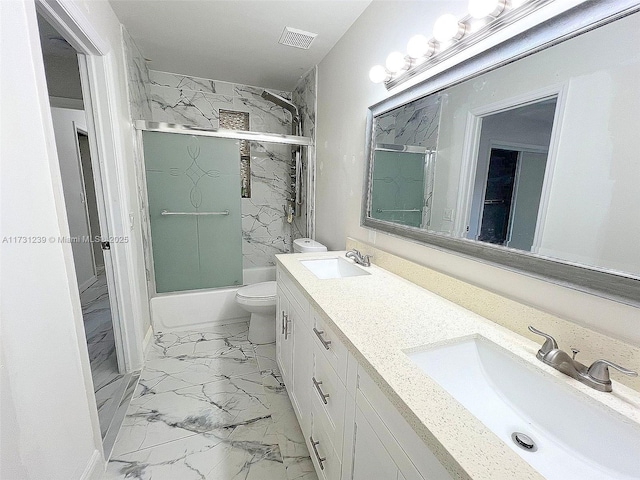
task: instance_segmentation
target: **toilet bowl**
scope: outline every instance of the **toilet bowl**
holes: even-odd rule
[[[258,344],[265,344],[275,342],[276,281],[269,281],[248,285],[237,290],[236,297],[236,301],[242,308],[251,313],[248,338],[251,343]]]

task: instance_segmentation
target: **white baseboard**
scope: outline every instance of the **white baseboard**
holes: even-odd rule
[[[147,357],[148,351],[151,345],[151,343],[153,339],[153,330],[151,326],[150,325],[145,335],[143,342],[143,358],[146,359]]]
[[[94,450],[94,451],[85,469],[80,478],[80,480],[101,480],[104,476],[106,469],[106,463],[103,458],[103,456],[98,450]]]

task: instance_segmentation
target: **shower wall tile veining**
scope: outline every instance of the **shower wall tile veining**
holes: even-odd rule
[[[309,151],[308,157],[312,159],[311,166],[315,165],[315,161],[316,153],[315,148],[316,126],[316,115],[317,107],[316,103],[317,83],[317,67],[314,67],[301,78],[292,92],[292,101],[298,107],[302,125],[302,135],[311,138],[315,144],[308,147]],[[293,239],[309,236],[309,228],[307,228],[307,221],[306,208],[300,209],[300,216],[294,217],[293,226]],[[311,189],[307,188],[302,188],[306,195],[304,202],[310,204],[312,210],[315,208],[314,203],[314,196]],[[303,179],[309,179],[308,172],[309,165],[305,159],[304,166]],[[315,171],[312,168],[310,180],[311,187],[313,188]]]
[[[403,145],[420,146],[432,150],[437,150],[437,143],[439,131],[439,123],[443,101],[447,100],[446,96],[430,96],[418,101],[414,101],[402,107],[393,110],[381,116],[377,121],[375,135],[375,143],[381,143]],[[397,129],[397,125],[402,126]]]
[[[126,29],[122,25],[121,30],[127,70],[127,85],[131,120],[148,120],[152,118],[149,87],[150,83],[149,72],[145,59]],[[156,290],[152,273],[153,269],[152,260],[150,253],[150,229],[147,211],[147,201],[146,184],[144,172],[144,158],[143,147],[138,136],[134,134],[134,157],[136,177],[136,194],[138,198],[139,216],[141,223],[141,228],[145,267],[145,273],[147,281],[147,292],[152,295]],[[148,328],[149,324],[143,327]]]
[[[150,96],[153,121],[193,125],[208,128],[219,128],[220,110],[247,112],[249,116],[250,131],[291,134],[291,114],[282,108],[262,98],[260,88],[150,70]],[[291,146],[250,142],[251,162],[251,198],[242,198],[242,247],[244,268],[262,267],[274,265],[274,255],[291,251],[292,229],[286,218],[284,207],[287,197]],[[274,93],[291,100],[291,92],[278,91]]]
[[[127,72],[129,96],[129,101],[132,119],[136,120],[141,119],[152,119],[149,87],[150,83],[149,72],[145,59],[132,38],[125,28],[121,26],[122,32],[122,38],[127,64]]]

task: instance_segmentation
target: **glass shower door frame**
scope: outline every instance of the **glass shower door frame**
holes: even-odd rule
[[[138,120],[134,123],[136,141],[139,146],[142,165],[138,170],[140,177],[138,181],[139,193],[142,215],[145,221],[142,227],[145,239],[144,252],[147,275],[148,291],[150,296],[166,295],[175,293],[158,294],[155,279],[155,270],[153,260],[153,248],[151,239],[150,218],[148,199],[147,182],[143,151],[143,132],[148,131],[181,134],[191,136],[204,136],[290,145],[297,145],[305,147],[307,166],[307,200],[306,205],[307,233],[310,238],[315,238],[315,166],[315,157],[312,150],[314,146],[312,139],[308,137],[246,131],[207,129],[198,127],[160,122],[153,122]]]

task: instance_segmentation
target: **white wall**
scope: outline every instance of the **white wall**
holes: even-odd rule
[[[96,409],[71,246],[49,241],[43,244],[2,244],[0,252],[2,263],[0,292],[2,296],[0,401],[2,412],[0,479],[66,480],[100,477],[104,464]],[[2,66],[0,97],[1,200],[2,216],[0,237],[25,236],[59,237],[69,235],[60,173],[33,0],[0,2],[0,59]],[[100,104],[111,116],[111,121],[104,125],[115,145],[115,154],[105,159],[105,172],[109,179],[118,178],[118,190],[109,184],[112,204],[121,207],[122,214],[114,219],[112,235],[129,236],[129,243],[113,245],[114,253],[127,265],[121,273],[121,298],[126,298],[119,315],[131,326],[126,341],[133,345],[130,368],[142,366],[142,344],[149,325],[149,311],[144,279],[144,266],[133,167],[133,132],[128,112],[124,58],[120,38],[120,25],[108,2],[64,1],[65,7],[74,17],[86,19],[85,31],[99,35],[108,49],[104,63],[95,63],[96,72],[105,71],[110,87],[115,93],[111,105]]]
[[[2,265],[1,294],[2,298],[1,323],[2,370],[0,392],[2,411],[2,448],[0,460],[0,478],[14,480],[27,479],[76,480],[101,458],[99,437],[96,438],[97,416],[93,392],[85,389],[92,384],[82,323],[82,317],[70,244],[47,241],[43,243],[1,244],[0,256]],[[0,56],[3,68],[0,79],[1,183],[1,237],[28,236],[50,238],[68,235],[59,164],[56,153],[44,71],[40,54],[35,10],[32,2],[0,2]]]
[[[373,2],[319,65],[318,96],[317,157],[318,162],[316,215],[317,239],[333,249],[343,249],[346,236],[373,243],[378,247],[482,287],[573,321],[639,344],[638,323],[639,314],[638,309],[542,281],[385,234],[359,227],[364,173],[365,122],[367,107],[389,96],[383,86],[371,83],[368,78],[368,72],[372,65],[383,62],[389,52],[396,49],[404,51],[406,42],[413,34],[427,31],[437,16],[447,11],[462,16],[467,2]],[[625,184],[634,180],[627,178],[619,181]],[[627,82],[632,82],[633,76],[629,76]],[[615,168],[623,168],[619,162]]]
[[[84,111],[58,108],[51,108],[56,144],[62,179],[65,204],[71,237],[89,237],[90,233],[88,213],[87,211],[83,176],[81,171],[76,126],[86,131],[86,120]],[[88,286],[94,280],[96,274],[91,244],[85,241],[72,242],[73,255],[77,280],[81,291]]]

